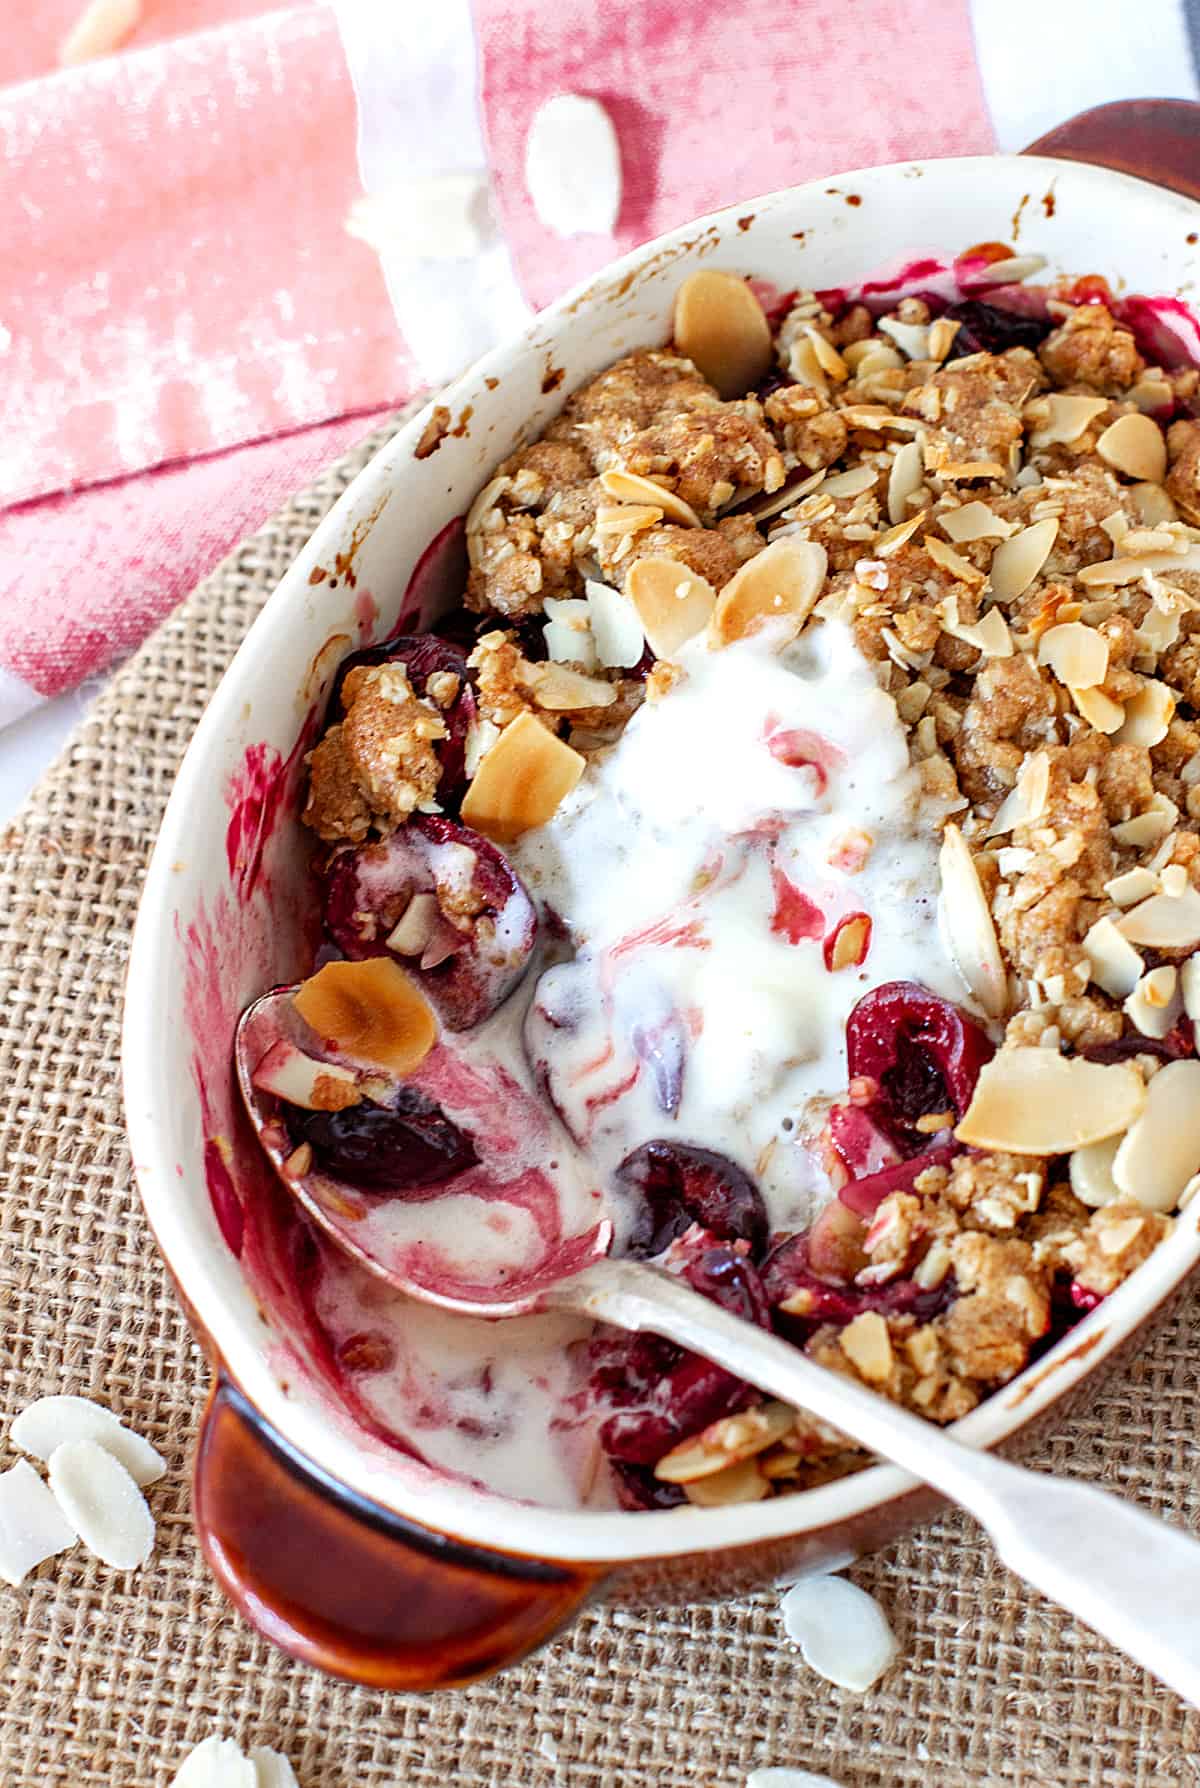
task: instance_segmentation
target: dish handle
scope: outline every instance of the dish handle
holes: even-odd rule
[[[1200,199],[1200,103],[1179,99],[1120,100],[1083,111],[1029,145],[1025,152],[1085,162],[1128,173],[1189,197]]]
[[[222,1588],[253,1627],[292,1656],[332,1674],[376,1688],[421,1691],[461,1686],[516,1662],[551,1637],[597,1592],[603,1575],[597,1570],[486,1551],[410,1523],[342,1488],[283,1442],[224,1373],[216,1377],[203,1421],[194,1474],[194,1517],[204,1552]]]

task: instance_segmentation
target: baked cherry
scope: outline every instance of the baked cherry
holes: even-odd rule
[[[687,1144],[654,1139],[627,1155],[615,1172],[619,1183],[638,1198],[639,1210],[627,1244],[627,1252],[638,1259],[657,1255],[695,1223],[723,1241],[748,1243],[752,1257],[760,1253],[767,1242],[767,1213],[761,1194],[750,1176],[721,1154]]]
[[[960,322],[960,326],[947,356],[948,361],[981,352],[1000,354],[1011,348],[1024,347],[1034,351],[1053,329],[1050,318],[1018,313],[973,298],[948,306],[943,314],[947,320]]]
[[[865,1108],[870,1116],[898,1145],[903,1154],[927,1148],[929,1139],[914,1127],[919,1119],[948,1109],[959,1119],[969,1106],[980,1071],[994,1053],[994,1046],[984,1029],[959,1008],[914,982],[891,982],[875,988],[856,1004],[847,1021],[846,1036],[850,1079],[874,1082],[878,1092]]]
[[[341,691],[347,675],[356,667],[402,662],[406,667],[411,687],[418,696],[425,696],[429,679],[436,674],[452,673],[458,680],[458,691],[449,705],[435,704],[446,726],[446,737],[434,744],[442,769],[437,795],[442,806],[456,806],[466,788],[466,745],[468,732],[476,714],[476,701],[465,654],[453,643],[430,634],[399,635],[379,645],[354,652],[341,662],[332,687],[329,714],[332,720],[341,716]]]
[[[478,1157],[473,1142],[432,1100],[410,1085],[396,1083],[384,1105],[367,1099],[339,1111],[316,1111],[286,1104],[281,1107],[288,1132],[297,1146],[306,1142],[312,1149],[316,1169],[359,1190],[385,1192],[402,1199],[408,1192],[424,1194],[429,1188],[444,1184],[476,1164]]]
[[[864,1313],[913,1316],[921,1323],[930,1321],[948,1307],[956,1292],[952,1274],[934,1288],[923,1288],[911,1279],[896,1279],[884,1285],[864,1287],[854,1284],[833,1284],[814,1271],[809,1234],[803,1234],[784,1240],[775,1248],[762,1268],[762,1283],[776,1322],[789,1337],[802,1342],[824,1323],[842,1327]],[[785,1311],[779,1306],[789,1302],[795,1307]]]
[[[876,1171],[850,1181],[839,1189],[838,1198],[842,1206],[862,1217],[870,1218],[883,1200],[892,1193],[911,1191],[916,1179],[930,1167],[948,1166],[963,1149],[963,1145],[951,1140]]]
[[[441,815],[417,815],[382,841],[336,849],[324,869],[324,920],[329,936],[350,959],[392,955],[404,962],[451,1030],[469,1029],[494,1012],[522,976],[533,948],[538,920],[528,894],[503,854],[479,833]]]

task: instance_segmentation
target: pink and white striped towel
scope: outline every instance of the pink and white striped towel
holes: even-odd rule
[[[476,0],[402,1],[300,0],[268,12],[251,0],[142,0],[142,23],[117,53],[83,67],[55,70],[54,53],[83,0],[42,0],[14,10],[0,48],[0,132],[6,247],[0,271],[0,726],[126,654],[232,542],[389,406],[455,370],[571,282],[644,238],[709,208],[798,180],[887,160],[1018,147],[1083,106],[1146,92],[1196,98],[1200,0],[905,0],[859,0],[839,8],[818,0],[731,0],[716,10],[682,0]],[[525,135],[541,101],[564,90],[602,99],[618,131],[625,193],[614,235],[561,239],[539,223],[523,179]],[[403,224],[446,176],[478,183],[482,197],[476,237],[451,260]],[[345,226],[365,187],[369,228]]]

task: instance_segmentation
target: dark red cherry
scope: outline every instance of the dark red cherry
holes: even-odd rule
[[[947,1308],[956,1292],[951,1274],[935,1288],[922,1288],[910,1279],[896,1279],[884,1285],[863,1287],[853,1284],[832,1284],[813,1271],[809,1235],[803,1234],[782,1241],[773,1251],[762,1269],[762,1283],[776,1321],[791,1338],[804,1339],[824,1323],[842,1327],[862,1314],[872,1312],[884,1315],[911,1315],[921,1322],[927,1322]],[[779,1305],[801,1297],[805,1307],[791,1312],[782,1311]]]
[[[760,1253],[767,1242],[767,1214],[762,1197],[752,1178],[724,1156],[700,1147],[654,1139],[628,1154],[615,1172],[619,1183],[638,1198],[641,1207],[626,1248],[637,1259],[657,1255],[696,1223],[723,1241],[742,1241],[749,1244],[752,1257]]]
[[[892,1193],[910,1191],[916,1179],[929,1167],[948,1166],[961,1151],[963,1146],[954,1140],[931,1148],[878,1171],[850,1181],[839,1189],[838,1198],[842,1205],[863,1218],[871,1218],[884,1198]]]
[[[853,1008],[845,1027],[850,1080],[863,1078],[875,1081],[879,1092],[867,1109],[907,1149],[925,1147],[927,1139],[913,1127],[918,1119],[949,1108],[960,1118],[969,1105],[980,1071],[994,1053],[994,1045],[982,1027],[956,1006],[914,982],[892,982],[873,989]]]
[[[397,1083],[386,1105],[367,1100],[339,1111],[313,1111],[290,1105],[281,1106],[288,1133],[296,1144],[309,1143],[317,1170],[360,1190],[387,1192],[400,1198],[411,1192],[423,1196],[431,1187],[444,1184],[476,1164],[478,1157],[473,1142],[434,1102],[412,1086]]]
[[[331,939],[351,960],[392,954],[416,977],[450,1030],[464,1030],[478,1024],[501,1004],[526,970],[536,936],[536,913],[522,883],[497,847],[478,833],[441,815],[416,815],[384,840],[335,850],[324,870],[324,922]],[[387,942],[417,896],[431,895],[437,900],[437,915],[392,949]]]
[[[615,1458],[609,1461],[619,1502],[624,1510],[639,1511],[674,1508],[686,1503],[687,1498],[682,1486],[658,1479],[649,1467],[636,1465]]]
[[[972,298],[949,306],[943,313],[946,320],[959,322],[960,326],[947,357],[948,361],[981,352],[1000,354],[1011,348],[1024,347],[1034,351],[1053,329],[1053,321],[1046,317],[1020,314]]]

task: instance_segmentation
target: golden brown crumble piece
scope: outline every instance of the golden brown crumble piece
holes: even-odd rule
[[[344,714],[341,730],[343,748],[354,777],[377,819],[396,825],[407,819],[418,806],[434,801],[442,769],[433,744],[447,735],[442,716],[413,694],[404,665],[395,663],[376,666],[357,666],[348,674],[341,689]]]
[[[658,419],[699,409],[721,408],[721,399],[689,359],[667,350],[638,350],[616,361],[570,399],[562,416],[546,433],[571,436],[587,445],[587,449],[596,464],[598,453],[616,448]]]
[[[1200,525],[1200,421],[1180,420],[1173,423],[1166,434],[1170,466],[1165,482],[1166,491],[1186,518],[1194,524]]]
[[[770,494],[783,486],[786,468],[773,438],[763,424],[761,407],[753,398],[662,417],[624,442],[609,460],[609,466],[663,482],[704,520],[710,520],[740,498],[761,491]]]
[[[359,842],[367,837],[371,826],[371,809],[357,781],[343,743],[342,726],[331,726],[308,758],[310,783],[307,803],[303,811],[303,821],[326,843]]]
[[[1070,310],[1059,327],[1050,334],[1038,349],[1038,358],[1056,386],[1071,388],[1082,386],[1103,395],[1119,395],[1128,390],[1146,368],[1131,333],[1120,325],[1106,305],[1098,303],[1079,305]]]
[[[1013,349],[1000,356],[979,352],[935,372],[926,383],[907,393],[903,409],[919,416],[930,425],[924,451],[926,468],[945,479],[1007,476],[1022,435],[1021,407],[1041,381],[1040,367],[1027,349]]]
[[[1038,1208],[1045,1185],[1045,1162],[1035,1158],[985,1152],[964,1154],[954,1162],[944,1196],[950,1205],[971,1219],[974,1224],[989,1231],[1002,1232],[1013,1230],[1021,1219]]]
[[[774,425],[785,448],[794,463],[810,472],[832,465],[845,451],[849,431],[844,420],[824,395],[809,386],[789,385],[772,392],[765,401],[764,408],[767,419]]]
[[[1121,1198],[1094,1212],[1083,1236],[1075,1269],[1075,1278],[1083,1289],[1102,1295],[1110,1293],[1145,1261],[1172,1228],[1172,1218],[1145,1209],[1132,1199]]]
[[[582,672],[578,667],[552,662],[534,662],[525,658],[514,633],[497,629],[481,635],[467,662],[476,673],[476,698],[481,716],[501,729],[520,714],[529,713],[552,732],[561,733],[568,723],[583,730],[621,727],[645,696],[641,680],[617,677],[611,680]]]
[[[1013,788],[1026,754],[1054,740],[1058,704],[1052,685],[1024,655],[989,661],[980,669],[954,750],[959,779],[965,794],[987,812]]]
[[[1025,1366],[1030,1344],[1048,1332],[1051,1309],[1049,1277],[1034,1261],[1032,1249],[1022,1239],[999,1239],[983,1233],[963,1233],[951,1245],[952,1263],[960,1294],[942,1319],[941,1330],[952,1364],[959,1375],[991,1384],[1005,1383]]]
[[[704,578],[719,592],[746,560],[763,548],[763,539],[749,517],[728,517],[713,528],[689,528],[672,525],[655,526],[638,533],[621,569],[626,571],[641,558],[664,557],[677,561]]]

